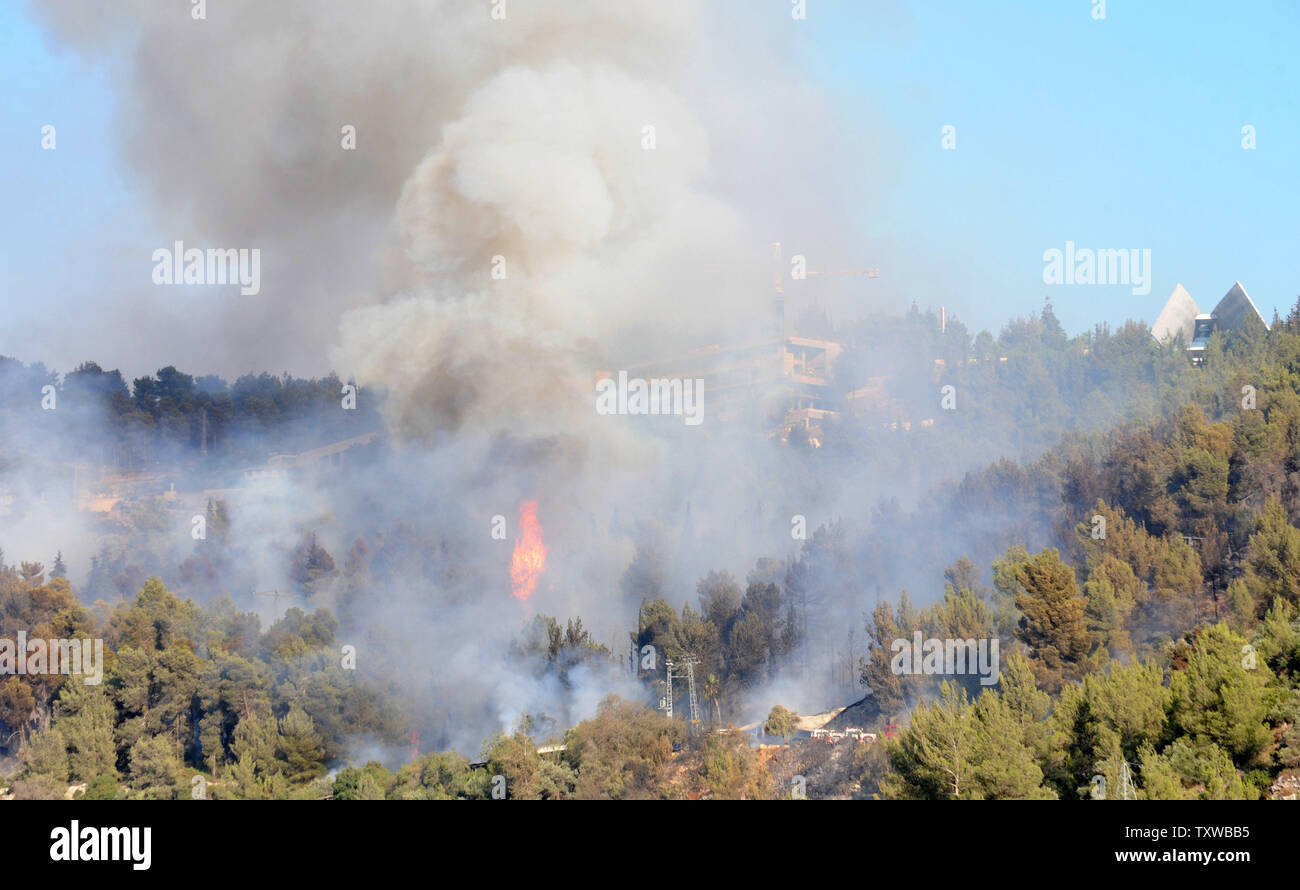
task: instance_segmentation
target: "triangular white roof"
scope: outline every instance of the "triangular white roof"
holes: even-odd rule
[[[1152,336],[1162,343],[1167,343],[1176,338],[1179,333],[1183,334],[1185,343],[1191,343],[1195,326],[1195,320],[1200,311],[1196,303],[1180,283],[1175,288],[1151,329]]]
[[[1267,323],[1239,281],[1238,280],[1221,300],[1212,312],[1217,324],[1221,328],[1232,330],[1241,330],[1247,319],[1252,312],[1267,329]]]

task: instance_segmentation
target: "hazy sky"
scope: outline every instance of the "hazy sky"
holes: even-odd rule
[[[862,157],[842,157],[836,176],[846,187],[828,191],[824,201],[859,226],[859,250],[813,263],[833,267],[880,267],[881,279],[861,282],[864,303],[946,305],[974,329],[997,328],[1009,317],[1035,312],[1048,294],[1069,333],[1134,317],[1152,322],[1177,281],[1207,310],[1239,278],[1268,319],[1275,307],[1285,314],[1299,292],[1300,92],[1300,10],[1290,2],[1108,2],[1104,21],[1092,18],[1092,0],[1008,3],[981,2],[863,3],[808,0],[806,21],[791,19],[786,0],[766,0],[745,14],[780,17],[789,41],[770,63],[808,70],[833,114],[863,147]],[[108,282],[139,279],[154,248],[172,243],[173,232],[159,232],[131,171],[118,160],[114,128],[115,86],[104,71],[50,42],[18,0],[0,0],[0,76],[6,99],[0,111],[0,178],[8,210],[0,243],[0,353],[66,370],[85,358],[138,375],[170,362],[196,373],[285,368],[197,367],[211,355],[183,289],[160,289],[146,300],[106,306]],[[1149,248],[1152,256],[1151,293],[1138,297],[1129,286],[1049,287],[1043,283],[1043,252],[1069,241],[1090,248]],[[139,324],[153,348],[106,331],[105,317],[131,327],[131,313],[150,315]],[[58,150],[41,151],[41,126],[57,125]],[[790,113],[788,96],[779,96],[770,111],[776,121]],[[955,126],[956,150],[942,148],[942,127]],[[1258,147],[1244,151],[1241,130],[1254,126]],[[292,367],[295,373],[321,373],[328,368]],[[850,193],[861,206],[842,207]]]

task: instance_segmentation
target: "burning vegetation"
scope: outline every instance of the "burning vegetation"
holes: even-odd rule
[[[513,596],[520,600],[527,600],[533,593],[546,567],[547,550],[543,541],[542,527],[537,515],[537,501],[525,501],[519,506],[519,532],[513,551],[510,564],[510,573]]]

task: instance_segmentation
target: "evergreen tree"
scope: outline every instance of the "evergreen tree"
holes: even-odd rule
[[[1042,685],[1051,691],[1059,688],[1064,679],[1078,676],[1093,643],[1085,622],[1087,602],[1079,590],[1073,571],[1061,561],[1057,550],[1049,548],[1017,567],[1016,578],[1021,589],[1015,601],[1022,614],[1018,636],[1030,648],[1036,673]]]
[[[1185,668],[1174,672],[1171,683],[1173,725],[1198,744],[1211,743],[1220,746],[1240,765],[1248,765],[1272,740],[1265,720],[1270,706],[1269,689],[1272,673],[1263,661],[1250,659],[1246,641],[1224,624],[1205,627],[1196,636]]]
[[[1263,512],[1256,521],[1254,533],[1250,537],[1246,560],[1245,583],[1255,600],[1257,614],[1262,615],[1276,597],[1282,597],[1295,604],[1300,602],[1300,530],[1290,524],[1285,510],[1279,500],[1274,498],[1268,501]]]

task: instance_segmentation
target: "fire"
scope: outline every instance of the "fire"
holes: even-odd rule
[[[519,535],[515,544],[510,567],[513,595],[520,600],[526,600],[534,591],[544,569],[547,551],[543,542],[542,527],[537,518],[537,501],[522,502],[519,509]]]

